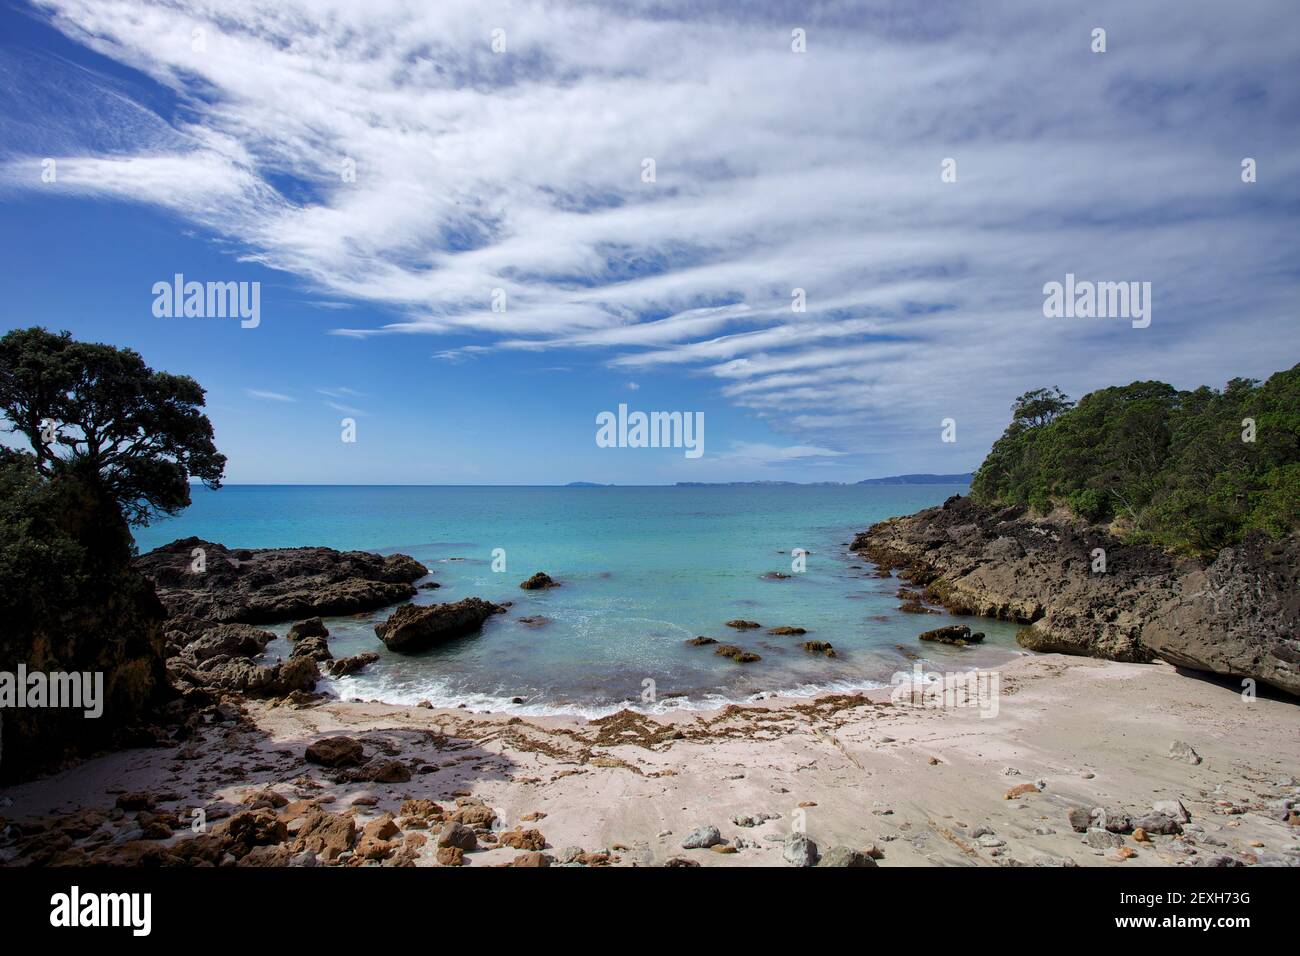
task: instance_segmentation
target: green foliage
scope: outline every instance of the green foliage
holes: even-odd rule
[[[1164,383],[1148,381],[1091,392],[1072,408],[1059,389],[1028,392],[1013,404],[1013,419],[971,482],[973,497],[987,504],[1025,504],[1043,513],[1059,502],[1089,522],[1115,521],[1127,537],[1193,553],[1213,553],[1254,528],[1278,536],[1300,528],[1300,365],[1274,375],[1265,383],[1235,378],[1221,391],[1206,387],[1183,393]]]
[[[214,447],[212,425],[203,413],[204,391],[192,378],[157,372],[147,367],[137,352],[101,344],[74,342],[68,333],[55,334],[41,328],[13,330],[0,338],[0,412],[8,422],[8,431],[22,433],[31,445],[35,469],[46,478],[72,477],[115,500],[129,524],[146,524],[155,515],[176,513],[190,503],[189,479],[196,476],[211,487],[219,487],[226,460]]]

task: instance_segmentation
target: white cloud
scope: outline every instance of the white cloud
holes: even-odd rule
[[[289,395],[277,392],[259,389],[253,389],[245,389],[245,393],[250,397],[265,400],[281,402],[294,402],[298,400]]]
[[[1073,392],[1133,377],[1165,377],[1184,385],[1267,371],[1296,357],[1259,347],[1293,318],[1300,149],[1294,124],[1300,32],[1275,29],[1285,3],[1245,0],[1230,17],[1175,1],[1137,5],[1114,0],[1080,9],[1005,2],[933,9],[883,2],[801,11],[809,52],[791,54],[786,15],[729,4],[499,3],[312,0],[160,5],[142,0],[46,0],[56,27],[169,87],[184,106],[171,126],[139,105],[124,114],[139,143],[132,156],[101,145],[107,124],[91,124],[92,141],[59,159],[59,188],[164,206],[216,232],[253,259],[300,276],[329,297],[388,305],[401,316],[385,326],[336,329],[337,335],[468,335],[471,344],[433,352],[452,362],[493,350],[581,349],[624,370],[689,369],[805,447],[872,447],[883,439],[928,455],[937,414],[979,421],[973,440],[999,431],[1009,397],[1030,386],[1059,383]],[[1151,330],[1041,317],[1041,285],[1066,274],[1153,281],[1156,312]],[[2,176],[9,187],[41,188],[38,158],[8,156]],[[1243,186],[1237,167],[1242,155],[1260,158],[1261,182]],[[1111,53],[1088,52],[1091,26],[1109,25]],[[939,181],[942,158],[957,159],[957,183]],[[505,28],[509,53],[491,52],[490,30]],[[657,183],[640,181],[642,158],[656,159]],[[805,290],[807,312],[792,311],[793,289]],[[206,50],[192,48],[193,28],[206,30]],[[492,311],[495,289],[506,293],[506,311]],[[286,177],[300,182],[303,193],[279,190]]]

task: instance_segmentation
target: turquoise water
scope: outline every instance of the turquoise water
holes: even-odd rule
[[[419,591],[415,603],[434,603],[476,596],[496,602],[513,601],[509,614],[492,617],[482,632],[414,657],[388,653],[372,630],[391,610],[327,620],[334,656],[376,650],[382,660],[357,676],[321,684],[341,696],[539,714],[608,712],[628,703],[650,710],[708,707],[772,692],[805,696],[823,690],[888,686],[892,674],[913,666],[896,645],[921,655],[939,671],[994,666],[1017,653],[1012,625],[980,619],[967,622],[989,636],[982,648],[947,648],[917,642],[917,632],[958,620],[954,617],[898,613],[897,579],[879,579],[846,547],[855,533],[882,519],[936,504],[965,486],[791,486],[570,488],[522,487],[229,486],[217,491],[195,488],[193,505],[181,515],[136,532],[141,551],[190,535],[246,548],[312,546],[408,553],[427,565],[441,589]],[[741,665],[683,641],[704,634],[761,654],[762,661]],[[780,637],[725,627],[735,617],[808,629],[805,637]],[[544,591],[523,591],[518,582],[543,569],[564,586]],[[838,659],[809,654],[798,643],[816,639],[834,644]],[[791,551],[806,549],[806,571],[793,572]],[[493,549],[504,549],[506,571],[493,571]],[[545,616],[551,622],[536,628],[518,622],[524,616]],[[277,640],[268,653],[287,656],[287,644]],[[643,701],[647,681],[653,681],[654,702]],[[769,571],[791,574],[785,581],[764,578]]]

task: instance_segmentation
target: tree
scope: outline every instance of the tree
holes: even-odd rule
[[[1058,386],[1050,388],[1040,388],[1029,391],[1019,396],[1014,402],[1011,408],[1013,422],[1019,423],[1025,427],[1036,427],[1050,423],[1055,418],[1075,405]]]
[[[215,448],[212,425],[202,410],[205,392],[192,378],[153,371],[135,351],[102,344],[74,342],[68,332],[56,334],[39,327],[12,331],[0,338],[0,411],[9,424],[4,430],[24,435],[33,449],[35,470],[47,479],[74,478],[117,503],[124,518],[133,526],[144,525],[157,516],[174,514],[190,503],[189,478],[196,477],[211,489],[220,487],[226,460]]]

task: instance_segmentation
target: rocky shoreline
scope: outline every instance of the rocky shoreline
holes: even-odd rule
[[[894,572],[953,613],[980,615],[1024,624],[1016,640],[1027,649],[1144,663],[1160,659],[1186,668],[1257,681],[1300,696],[1300,536],[1274,540],[1260,534],[1249,535],[1241,546],[1223,549],[1213,561],[1175,557],[1153,548],[1126,544],[1105,531],[1060,512],[1037,518],[1020,508],[992,511],[956,495],[940,506],[881,522],[856,537],[851,546],[886,573]]]
[[[1004,667],[1002,717],[986,721],[968,711],[907,706],[887,691],[727,706],[716,712],[653,717],[624,711],[599,719],[535,718],[344,701],[316,691],[322,676],[352,673],[378,659],[373,652],[336,660],[321,616],[341,606],[371,610],[411,597],[428,568],[410,558],[317,548],[243,551],[188,538],[136,559],[165,608],[163,655],[173,694],[140,749],[110,753],[0,793],[0,865],[197,866],[1018,865],[1300,865],[1300,784],[1285,769],[1300,766],[1300,709],[1280,700],[1251,701],[1225,687],[1194,688],[1166,666],[1095,662],[1044,653]],[[904,600],[939,600],[956,611],[1023,620],[1027,643],[1065,628],[1081,611],[1059,605],[1072,586],[1025,576],[1056,561],[1075,562],[1103,538],[1013,515],[984,516],[961,498],[940,508],[877,525],[853,543],[887,575],[891,568],[920,589]],[[476,630],[507,607],[468,597],[451,604],[399,606],[374,629],[391,651],[411,652]],[[1107,581],[1117,596],[1139,588],[1136,559],[1161,589],[1204,570],[1111,545],[1125,572]],[[1137,662],[1157,659],[1141,625],[1101,611],[1103,598],[1094,594],[1095,634]],[[287,660],[263,660],[272,635],[255,624],[292,620]],[[959,624],[926,632],[920,639],[966,645],[983,636]],[[1097,726],[1125,726],[1117,740],[1093,739]],[[520,587],[552,586],[540,572]],[[1010,577],[998,578],[996,564],[1011,559]]]

